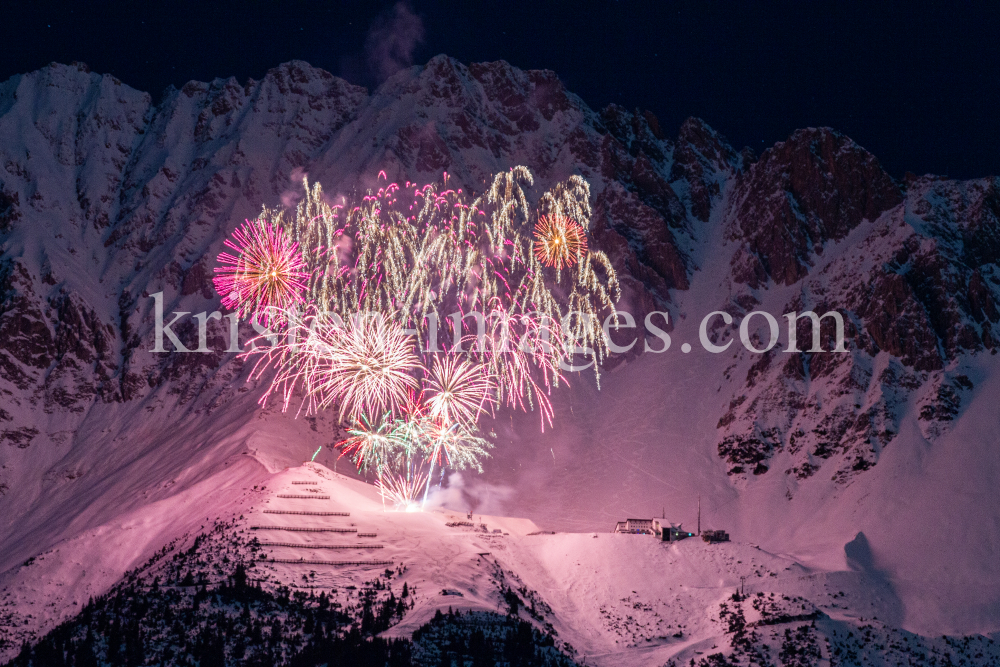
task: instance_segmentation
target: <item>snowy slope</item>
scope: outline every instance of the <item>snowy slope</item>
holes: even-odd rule
[[[406,584],[412,606],[384,636],[408,637],[442,610],[514,613],[555,638],[556,647],[586,664],[660,665],[739,649],[777,652],[790,646],[814,647],[824,659],[844,644],[847,633],[859,633],[858,651],[868,651],[864,664],[892,664],[893,650],[885,645],[913,641],[913,650],[951,648],[950,642],[898,632],[902,606],[891,585],[877,572],[867,570],[860,540],[853,545],[851,567],[831,570],[805,566],[788,556],[774,554],[756,545],[736,543],[707,544],[695,537],[672,545],[644,535],[542,532],[529,520],[455,512],[445,509],[414,513],[386,511],[371,486],[310,463],[257,478],[255,487],[224,486],[211,491],[212,513],[198,526],[156,524],[168,514],[192,515],[195,510],[177,501],[166,511],[161,506],[116,526],[81,536],[41,556],[9,577],[0,604],[0,613],[14,641],[50,627],[59,606],[79,607],[95,592],[93,566],[103,574],[115,569],[104,548],[111,544],[128,554],[129,535],[178,532],[165,551],[136,572],[147,587],[155,575],[164,586],[177,585],[169,571],[197,533],[207,533],[221,522],[258,541],[260,552],[251,573],[272,592],[282,587],[329,595],[332,603],[348,605],[354,592],[369,588],[382,571],[392,572],[396,591]],[[973,658],[970,664],[988,664],[1000,655],[1000,647],[979,637],[957,655]],[[738,611],[757,635],[749,641],[734,632],[727,613]],[[216,549],[223,555],[236,556],[224,533]],[[85,561],[81,554],[103,554],[101,562]],[[795,642],[782,635],[787,630],[802,634]],[[20,645],[16,642],[6,645],[7,657]],[[509,609],[512,596],[519,600],[516,612]],[[741,601],[732,599],[738,589],[745,595]]]
[[[110,585],[161,545],[236,507],[245,491],[324,446],[317,462],[335,467],[333,420],[298,420],[255,402],[260,391],[233,353],[153,355],[153,293],[164,292],[165,310],[196,313],[219,308],[208,279],[224,236],[263,205],[293,205],[305,174],[334,196],[371,185],[378,170],[408,181],[448,178],[475,191],[495,171],[524,163],[537,177],[534,195],[574,172],[591,180],[594,198],[593,245],[607,251],[623,279],[623,305],[640,321],[651,309],[670,312],[672,347],[663,354],[633,352],[611,360],[598,388],[586,373],[553,396],[557,424],[540,435],[535,414],[498,414],[498,445],[483,477],[454,478],[449,502],[532,520],[543,530],[607,531],[625,516],[665,515],[692,527],[700,495],[704,527],[726,528],[737,539],[822,572],[847,569],[844,546],[862,531],[871,547],[867,570],[892,590],[891,622],[919,632],[992,632],[1000,628],[1000,584],[995,401],[1000,198],[997,178],[958,182],[930,177],[893,181],[864,149],[829,129],[800,130],[759,157],[735,150],[703,122],[690,118],[670,140],[652,115],[610,107],[597,113],[564,88],[552,72],[520,71],[502,62],[468,65],[441,56],[396,75],[371,94],[301,62],[283,64],[260,81],[192,82],[156,101],[110,77],[59,64],[0,83],[0,587],[20,591],[17,604],[46,623]],[[842,311],[849,324],[849,355],[751,354],[735,344],[727,354],[709,355],[698,344],[698,323],[712,310],[783,313],[808,309]],[[569,544],[582,536],[532,537],[517,553],[543,587],[546,556],[531,551],[535,543]],[[575,644],[608,653],[614,642],[582,628]],[[223,351],[229,343],[225,325],[211,322],[208,346]],[[51,585],[31,591],[27,571],[50,566]],[[734,582],[721,562],[712,564],[719,595]],[[192,348],[197,335],[189,317],[177,331]],[[573,624],[569,595],[559,622]]]

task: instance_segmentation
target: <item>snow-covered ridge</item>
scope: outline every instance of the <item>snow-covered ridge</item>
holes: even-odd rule
[[[753,545],[734,543],[709,544],[695,537],[669,544],[649,535],[541,532],[530,520],[440,510],[413,513],[384,511],[371,486],[309,463],[269,475],[247,490],[230,489],[219,514],[176,537],[116,586],[112,598],[120,614],[128,603],[146,610],[140,618],[120,620],[143,625],[125,645],[139,643],[146,658],[169,661],[170,652],[200,650],[191,639],[224,614],[248,630],[227,634],[222,651],[247,657],[277,652],[291,654],[306,641],[315,641],[316,619],[306,620],[310,612],[332,608],[360,620],[363,606],[389,610],[381,637],[408,639],[442,613],[501,614],[530,624],[551,646],[581,663],[638,665],[685,664],[718,653],[741,665],[747,656],[802,653],[807,663],[855,654],[866,665],[894,664],[898,659],[934,652],[975,665],[988,665],[1000,656],[1000,646],[985,638],[920,637],[897,629],[902,609],[889,584],[870,568],[868,546],[862,535],[847,545],[851,569],[836,571],[811,568]],[[41,554],[18,571],[19,585],[8,587],[0,601],[0,617],[7,627],[2,655],[10,655],[37,630],[52,627],[53,611],[37,601],[72,601],[71,607],[82,608],[93,589],[87,577],[62,582],[53,575],[71,566],[74,555],[59,549]],[[82,627],[71,634],[90,651],[110,657],[114,634],[84,639],[93,611],[76,620]],[[260,606],[262,595],[241,598],[238,588],[248,585],[280,599],[292,597],[302,605]],[[254,639],[253,625],[271,626],[281,621],[281,642]],[[187,629],[169,621],[193,605],[195,615]],[[94,551],[84,539],[72,551]]]

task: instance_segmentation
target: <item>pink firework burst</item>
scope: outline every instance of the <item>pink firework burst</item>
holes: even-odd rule
[[[237,312],[240,318],[249,317],[265,325],[281,323],[283,311],[296,304],[304,302],[303,294],[309,276],[297,244],[286,236],[281,228],[263,221],[247,222],[242,227],[235,230],[232,239],[226,239],[225,245],[237,253],[222,252],[217,259],[224,266],[216,267],[213,282],[224,306]]]

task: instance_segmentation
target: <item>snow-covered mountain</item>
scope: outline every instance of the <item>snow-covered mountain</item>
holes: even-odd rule
[[[640,325],[652,310],[669,312],[673,344],[664,354],[642,353],[643,343],[609,361],[599,387],[585,374],[555,393],[556,425],[540,435],[535,414],[500,414],[493,427],[500,437],[483,477],[454,479],[453,496],[489,511],[529,517],[545,530],[609,530],[619,518],[661,514],[691,526],[701,496],[703,523],[814,568],[847,569],[844,547],[862,531],[872,551],[866,566],[898,601],[894,623],[920,632],[992,632],[1000,629],[1000,505],[994,489],[1000,468],[995,400],[1000,384],[996,353],[1000,315],[1000,180],[994,177],[962,182],[930,176],[893,180],[870,153],[833,129],[805,129],[763,152],[737,151],[701,120],[690,119],[670,137],[651,114],[612,106],[595,113],[547,71],[521,71],[503,62],[468,65],[441,56],[397,74],[371,93],[299,61],[280,65],[259,81],[216,80],[168,90],[160,101],[80,65],[54,65],[0,84],[0,240],[0,586],[30,586],[38,575],[22,563],[41,554],[87,544],[47,573],[38,600],[58,603],[54,613],[22,619],[37,630],[108,587],[165,543],[235,506],[237,494],[336,440],[334,420],[298,420],[255,403],[260,390],[229,346],[227,321],[208,321],[207,354],[152,354],[154,294],[163,292],[164,310],[194,313],[219,309],[209,278],[224,237],[263,206],[294,205],[305,175],[332,195],[366,189],[382,170],[393,180],[453,182],[478,192],[496,171],[523,163],[536,175],[535,194],[574,173],[590,180],[595,214],[591,244],[609,253],[623,284],[622,303]],[[713,329],[714,339],[736,338],[739,319],[753,310],[782,313],[841,311],[847,324],[847,353],[784,353],[786,338],[771,353],[753,354],[736,342],[725,354],[708,354],[698,343],[698,324],[713,310],[735,316],[731,330]],[[188,316],[173,327],[189,348],[198,347],[196,319]],[[60,582],[72,581],[75,598],[52,596]],[[802,321],[797,339],[804,350],[812,337]],[[333,468],[336,458],[326,448],[317,460]]]

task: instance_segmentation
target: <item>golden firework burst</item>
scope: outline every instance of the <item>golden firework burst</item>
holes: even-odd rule
[[[587,253],[587,241],[585,232],[582,226],[571,218],[556,214],[547,216],[539,216],[534,232],[535,239],[534,248],[536,257],[542,264],[558,269],[569,268],[575,265],[581,257]]]

